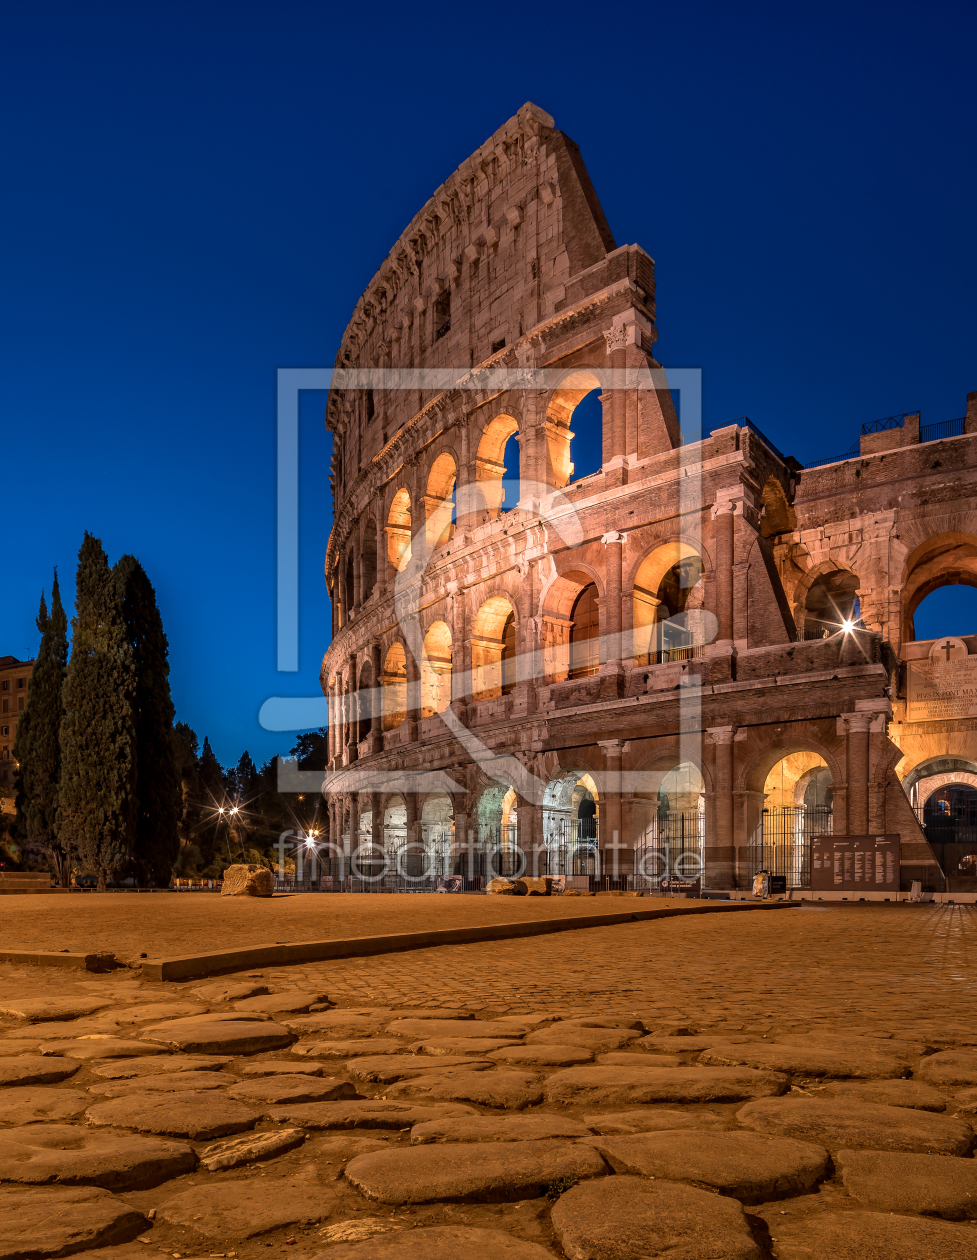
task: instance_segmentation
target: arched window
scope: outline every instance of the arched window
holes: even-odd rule
[[[476,455],[476,483],[481,493],[481,501],[476,504],[476,512],[487,512],[492,519],[502,511],[507,511],[515,507],[519,499],[520,468],[519,461],[518,422],[512,417],[504,414],[494,418],[483,432]]]
[[[382,682],[383,688],[383,730],[392,730],[403,724],[406,719],[407,692],[406,657],[404,646],[395,642],[388,651],[385,659]]]
[[[703,608],[704,596],[703,565],[701,558],[689,544],[676,541],[658,547],[643,560],[634,578],[633,597],[634,649],[636,661],[651,664],[681,661],[702,656],[705,645],[714,636],[715,618]]]
[[[421,667],[421,717],[427,717],[443,712],[449,707],[451,699],[451,632],[446,623],[439,620],[431,624],[424,637]]]
[[[427,525],[428,545],[433,548],[445,544],[452,536],[455,511],[454,499],[456,480],[455,462],[450,454],[443,453],[434,460],[428,479],[425,501],[425,518]]]
[[[547,440],[550,478],[555,486],[560,487],[599,471],[603,465],[603,407],[598,376],[587,370],[578,370],[569,374],[553,395],[547,408]]]
[[[361,742],[367,738],[372,728],[373,716],[373,672],[371,662],[366,662],[360,672],[359,681],[359,693],[357,698],[358,718],[357,740]]]
[[[913,616],[915,640],[922,641],[950,636],[961,637],[977,634],[977,589],[968,585],[947,585],[932,591],[918,604]]]
[[[371,519],[365,526],[361,559],[361,579],[362,583],[361,602],[365,604],[375,590],[377,575],[377,532],[375,523]]]
[[[582,590],[574,603],[571,615],[572,621],[570,632],[570,678],[580,678],[596,674],[599,668],[599,610],[597,588],[592,582]]]
[[[478,701],[497,697],[505,693],[505,682],[510,679],[513,685],[515,681],[515,620],[512,606],[504,596],[492,596],[481,605],[474,620],[472,634],[473,698]],[[507,632],[511,646],[508,663],[504,664]],[[512,630],[507,630],[511,622]]]
[[[804,640],[817,640],[831,637],[858,623],[860,616],[857,596],[859,581],[857,575],[846,569],[837,569],[822,574],[814,581],[805,598],[803,634]]]
[[[394,573],[403,571],[407,566],[411,557],[411,515],[410,498],[407,489],[401,489],[394,495],[389,512],[387,525],[388,559]]]
[[[344,608],[346,621],[352,614],[355,596],[354,557],[351,550],[347,558],[345,573],[345,591]]]
[[[503,695],[511,693],[516,685],[516,630],[514,614],[510,612],[504,624],[502,636],[503,644],[501,658],[501,686]]]

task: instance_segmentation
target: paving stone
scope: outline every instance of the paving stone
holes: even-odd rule
[[[164,1052],[163,1047],[146,1041],[117,1038],[113,1036],[89,1035],[74,1040],[43,1042],[38,1049],[42,1055],[61,1056],[84,1060],[96,1058],[125,1058],[155,1056]]]
[[[206,1147],[199,1155],[200,1165],[209,1171],[232,1168],[248,1163],[272,1157],[294,1148],[306,1140],[303,1129],[284,1129],[282,1130],[255,1132],[236,1136]]]
[[[604,1113],[584,1114],[583,1121],[589,1128],[602,1135],[613,1135],[688,1129],[725,1129],[730,1126],[724,1117],[709,1112],[675,1111],[652,1107],[640,1110],[615,1113]]]
[[[789,1221],[776,1227],[776,1254],[779,1260],[977,1260],[977,1230],[970,1226],[878,1212],[863,1211],[827,1213]]]
[[[304,1016],[283,1016],[281,1022],[294,1032],[304,1034],[321,1034],[324,1039],[334,1041],[368,1038],[382,1033],[390,1022],[391,1016],[389,1012],[379,1015],[360,1015],[341,1010],[333,1010]]]
[[[910,1069],[906,1063],[868,1049],[857,1052],[826,1047],[785,1045],[776,1043],[755,1043],[746,1045],[707,1049],[700,1054],[698,1062],[711,1066],[743,1065],[783,1072],[794,1075],[852,1078],[890,1078],[908,1076]]]
[[[593,1061],[593,1050],[583,1046],[516,1045],[503,1049],[490,1052],[487,1057],[494,1061],[529,1066],[546,1066],[563,1067]]]
[[[216,981],[196,988],[190,991],[193,996],[204,1002],[231,1002],[269,993],[269,986],[259,983],[232,981]]]
[[[456,1100],[491,1107],[518,1110],[542,1101],[543,1089],[535,1075],[508,1070],[498,1069],[485,1072],[470,1072],[458,1070],[442,1073],[429,1073],[385,1087],[383,1096],[389,1100]]]
[[[505,1024],[514,1024],[534,1028],[548,1023],[557,1022],[565,1017],[558,1014],[543,1012],[533,1013],[514,1013],[499,1016],[494,1022],[499,1022]]]
[[[92,1100],[83,1090],[65,1088],[61,1089],[44,1085],[9,1087],[0,1091],[0,1123],[19,1125],[40,1121],[55,1121],[69,1118],[82,1113]]]
[[[302,1074],[267,1077],[234,1085],[227,1091],[229,1098],[258,1107],[277,1104],[330,1101],[356,1097],[356,1089],[350,1082],[332,1077],[317,1078]]]
[[[846,1097],[861,1101],[893,1106],[907,1107],[923,1111],[942,1112],[946,1110],[946,1100],[936,1089],[918,1080],[891,1079],[874,1082],[856,1082],[850,1081],[830,1082],[825,1088],[825,1095]]]
[[[405,1044],[399,1040],[376,1037],[329,1041],[301,1042],[291,1046],[291,1053],[295,1056],[328,1059],[347,1059],[360,1055],[403,1054]]]
[[[169,1094],[220,1090],[235,1082],[235,1078],[221,1074],[209,1072],[199,1072],[179,1073],[173,1072],[154,1076],[145,1076],[122,1080],[96,1082],[88,1087],[89,1094],[102,1098],[124,1098],[148,1093]],[[92,1104],[92,1098],[88,1098],[88,1104]]]
[[[977,1089],[971,1088],[959,1092],[954,1095],[953,1101],[958,1111],[965,1113],[969,1115],[977,1112]]]
[[[80,1061],[66,1058],[54,1058],[31,1054],[17,1057],[0,1057],[0,1086],[21,1086],[51,1083],[63,1080],[73,1075],[80,1066]]]
[[[254,1126],[258,1116],[240,1103],[219,1095],[185,1092],[172,1094],[145,1094],[113,1099],[91,1105],[86,1113],[86,1123],[95,1126],[110,1126],[135,1130],[139,1132],[189,1138],[200,1141],[241,1132]]]
[[[473,1012],[463,1008],[439,1007],[426,1008],[411,1006],[396,1006],[391,1008],[387,1014],[388,1019],[416,1018],[421,1019],[437,1019],[457,1021],[461,1020],[468,1021],[474,1018]]]
[[[262,996],[254,996],[236,1001],[233,1008],[237,1011],[247,1013],[307,1013],[310,1006],[327,1001],[326,995],[320,991],[295,991],[290,993],[275,993]]]
[[[62,1256],[93,1247],[127,1242],[143,1231],[147,1223],[144,1215],[105,1190],[94,1187],[36,1187],[0,1186],[0,1260],[23,1260]]]
[[[121,1060],[113,1060],[101,1065],[93,1065],[91,1071],[100,1078],[117,1080],[164,1074],[187,1074],[203,1071],[218,1071],[233,1060],[233,1056],[210,1056],[168,1055],[164,1053],[152,1058]]]
[[[293,1060],[262,1060],[260,1061],[247,1063],[236,1069],[244,1078],[258,1078],[268,1076],[290,1075],[299,1074],[316,1077],[324,1075],[325,1068],[322,1064],[315,1062],[305,1062]]]
[[[950,1086],[977,1085],[977,1051],[967,1050],[952,1050],[937,1053],[923,1060],[916,1071],[917,1076],[935,1085]]]
[[[338,1222],[319,1231],[319,1238],[328,1244],[358,1242],[380,1235],[405,1228],[404,1225],[391,1220],[377,1217],[370,1217]]]
[[[33,1024],[28,1027],[22,1027],[8,1035],[14,1039],[21,1039],[28,1033],[39,1042],[65,1041],[73,1038],[91,1035],[108,1035],[125,1037],[131,1035],[131,1028],[122,1026],[115,1018],[104,1015],[97,1015],[89,1018],[80,1018],[76,1020],[62,1020]]]
[[[444,1038],[446,1039],[423,1040],[412,1043],[408,1048],[412,1054],[423,1054],[435,1056],[468,1055],[485,1055],[493,1051],[511,1046],[509,1040],[485,1038]]]
[[[551,1045],[589,1048],[593,1053],[601,1053],[618,1049],[629,1042],[634,1042],[640,1039],[640,1033],[632,1029],[591,1027],[577,1024],[571,1025],[560,1023],[545,1026],[530,1033],[525,1040],[527,1045]]]
[[[157,1209],[156,1220],[185,1228],[220,1242],[245,1240],[283,1227],[313,1223],[329,1214],[335,1194],[322,1186],[312,1170],[285,1177],[248,1177],[215,1183],[210,1180],[167,1199]]]
[[[151,1188],[171,1178],[193,1170],[196,1165],[196,1155],[185,1143],[134,1134],[93,1130],[77,1125],[49,1123],[0,1130],[0,1182],[42,1185],[54,1182],[97,1185],[111,1190],[131,1190]]]
[[[317,1170],[320,1179],[335,1181],[340,1180],[349,1161],[365,1153],[374,1153],[391,1149],[387,1140],[346,1132],[332,1136],[314,1136],[310,1139],[308,1155]]]
[[[31,1023],[55,1020],[68,1020],[100,1011],[110,1005],[110,1001],[86,999],[36,999],[9,1003],[0,1006],[0,1013]]]
[[[810,1189],[824,1176],[829,1163],[828,1151],[819,1146],[786,1138],[772,1138],[755,1133],[682,1131],[649,1133],[593,1139],[593,1144],[616,1172],[674,1181],[691,1182],[750,1203],[802,1193]]]
[[[367,1056],[350,1060],[345,1065],[345,1072],[354,1079],[369,1082],[391,1083],[435,1072],[439,1073],[455,1068],[460,1068],[470,1072],[487,1070],[495,1066],[489,1058],[479,1059],[463,1056],[451,1056],[427,1057],[409,1054],[396,1056]]]
[[[551,1212],[552,1226],[569,1260],[651,1260],[655,1257],[681,1260],[760,1260],[761,1253],[754,1242],[742,1208],[735,1200],[679,1183],[626,1176],[616,1176],[572,1187],[558,1199]],[[826,1251],[818,1260],[827,1260],[832,1253]]]
[[[105,1013],[120,1025],[131,1025],[153,1021],[197,1015],[201,1012],[200,1002],[187,1001],[170,1003],[164,1002],[154,1003],[123,1009],[113,1009]]]
[[[932,1050],[932,1046],[924,1041],[856,1035],[826,1031],[802,1033],[792,1032],[777,1035],[773,1040],[778,1044],[807,1045],[857,1052],[867,1050],[900,1059],[910,1065]]]
[[[950,1155],[963,1155],[969,1151],[973,1138],[971,1127],[959,1120],[911,1109],[857,1101],[849,1098],[818,1099],[791,1096],[784,1098],[762,1099],[749,1103],[737,1112],[736,1118],[743,1125],[757,1131],[814,1142],[830,1149],[869,1149]]]
[[[512,1201],[541,1196],[548,1184],[567,1178],[579,1180],[605,1175],[607,1168],[599,1154],[590,1147],[562,1141],[541,1140],[506,1143],[439,1144],[395,1149],[357,1157],[346,1167],[345,1178],[369,1199],[392,1204],[416,1204],[443,1201]]]
[[[652,1035],[641,1038],[636,1044],[637,1048],[659,1053],[690,1054],[697,1054],[706,1049],[748,1043],[754,1040],[751,1036],[745,1035],[732,1035],[664,1036]]]
[[[388,1130],[407,1130],[420,1123],[450,1116],[473,1116],[478,1114],[474,1108],[460,1104],[442,1104],[418,1105],[410,1103],[381,1100],[356,1100],[347,1102],[300,1104],[270,1110],[268,1114],[274,1122],[301,1126],[308,1129],[333,1130],[367,1129]]]
[[[781,1074],[747,1068],[671,1068],[598,1066],[570,1068],[552,1075],[546,1082],[545,1095],[548,1102],[592,1106],[658,1102],[685,1103],[730,1102],[782,1094],[787,1087],[787,1078]]]
[[[507,1021],[473,1020],[460,1021],[441,1018],[422,1019],[418,1018],[398,1018],[387,1022],[386,1027],[388,1034],[415,1039],[430,1039],[449,1038],[458,1036],[519,1040],[530,1030],[527,1025]]]
[[[429,1260],[552,1260],[552,1252],[538,1244],[522,1240],[502,1231],[461,1226],[439,1226],[406,1230],[393,1226],[381,1236],[375,1238],[376,1230],[372,1230],[365,1241],[331,1246],[313,1260]],[[366,1221],[342,1223],[360,1229]]]
[[[197,1018],[176,1020],[146,1029],[142,1032],[147,1041],[180,1049],[189,1053],[244,1054],[283,1048],[295,1039],[288,1029],[272,1021],[255,1020],[242,1017],[222,1020],[204,1016]]]
[[[977,1216],[977,1161],[943,1156],[878,1151],[840,1150],[834,1156],[835,1166],[841,1171],[844,1187],[852,1197],[872,1208],[890,1212],[909,1212],[952,1219],[963,1219]]]
[[[651,1055],[646,1052],[634,1052],[624,1050],[598,1054],[594,1060],[599,1064],[606,1064],[618,1066],[640,1066],[662,1068],[687,1066],[687,1062],[682,1056],[658,1054]]]
[[[460,1117],[430,1121],[413,1126],[410,1139],[411,1145],[424,1145],[439,1142],[445,1143],[504,1142],[552,1139],[572,1139],[590,1137],[590,1129],[579,1121],[552,1115],[535,1114],[531,1115]]]

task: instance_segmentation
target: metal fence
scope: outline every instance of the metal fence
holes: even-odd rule
[[[761,826],[754,842],[747,849],[748,872],[740,872],[748,878],[760,870],[767,870],[770,874],[786,877],[788,888],[810,888],[811,876],[811,843],[814,837],[831,834],[833,829],[832,811],[830,806],[792,806],[763,812]]]
[[[704,874],[704,814],[697,810],[662,812],[656,816],[636,847],[634,859],[634,887],[640,890],[657,891],[664,876],[676,876],[686,879],[694,879]]]

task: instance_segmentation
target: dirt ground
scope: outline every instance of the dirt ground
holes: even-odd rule
[[[213,893],[106,893],[84,892],[0,897],[0,949],[111,953],[126,961],[144,955],[156,959],[241,947],[359,937],[619,912],[639,906],[643,909],[696,904],[685,899],[598,897],[510,897],[401,894],[281,894],[269,899],[225,898]]]

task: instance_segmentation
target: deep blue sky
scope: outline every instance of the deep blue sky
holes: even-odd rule
[[[271,694],[313,694],[330,624],[321,573],[330,512],[321,396],[308,396],[303,411],[301,673],[276,674],[274,631],[274,388],[278,366],[328,366],[357,297],[406,223],[455,166],[530,98],[580,144],[618,243],[640,242],[657,261],[660,361],[703,368],[706,426],[747,414],[783,448],[806,460],[846,450],[863,421],[921,407],[924,423],[963,415],[966,391],[977,388],[974,6],[963,4],[721,4],[430,8],[290,3],[58,3],[9,0],[0,21],[0,365],[5,537],[0,653],[33,654],[37,599],[56,563],[70,598],[77,549],[85,527],[101,536],[112,559],[131,550],[155,582],[169,636],[177,712],[229,762],[246,746],[259,761],[293,742],[257,726],[259,704]]]

